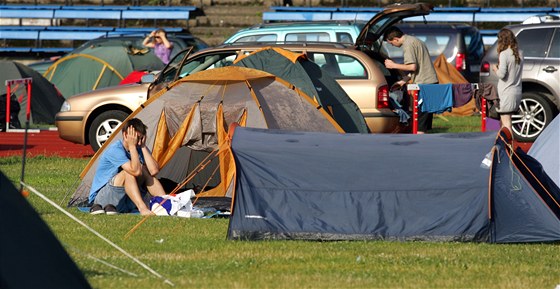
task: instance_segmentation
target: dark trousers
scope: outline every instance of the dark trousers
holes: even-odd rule
[[[432,129],[433,113],[425,112],[419,112],[418,115],[418,131],[425,132]]]
[[[433,113],[425,112],[420,112],[419,110],[418,115],[418,131],[425,132],[432,129],[433,115]],[[433,84],[437,84],[439,83],[435,83]]]

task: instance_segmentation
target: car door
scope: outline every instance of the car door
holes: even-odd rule
[[[557,83],[559,78],[559,74],[558,70],[559,66],[559,59],[554,57],[550,57],[558,54],[557,51],[552,51],[552,41],[555,29],[552,27],[547,28],[533,29],[523,29],[518,33],[517,38],[519,45],[519,49],[522,51],[524,59],[523,72],[523,78],[535,80],[541,84],[551,88],[547,83]],[[554,91],[559,92],[557,87]],[[558,45],[558,40],[556,40],[556,45]],[[555,47],[558,50],[558,46]]]
[[[556,28],[552,34],[552,39],[548,48],[547,52],[545,56],[540,63],[538,67],[538,79],[542,81],[544,84],[550,84],[546,86],[558,97],[560,97],[560,84],[557,83],[560,79],[560,28]]]

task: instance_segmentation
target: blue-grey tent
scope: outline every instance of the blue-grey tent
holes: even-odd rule
[[[338,134],[251,129],[238,127],[231,142],[237,168],[237,183],[232,214],[228,231],[228,239],[256,240],[265,239],[341,240],[378,240],[474,241],[481,242],[543,242],[560,240],[559,188],[545,181],[545,188],[535,188],[535,182],[525,178],[527,171],[535,174],[540,181],[546,180],[546,174],[538,169],[537,162],[521,150],[513,152],[503,139],[492,133],[432,134],[424,135],[385,134],[381,135]],[[489,151],[493,152],[491,168],[481,168],[481,162]],[[528,170],[519,170],[521,160],[530,166]]]
[[[556,185],[560,186],[560,115],[557,115],[539,135],[528,151],[528,154],[537,160],[541,163],[545,172],[549,175]]]

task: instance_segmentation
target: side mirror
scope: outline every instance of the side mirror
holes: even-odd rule
[[[155,79],[155,75],[150,73],[146,74],[141,77],[141,83],[152,83]]]

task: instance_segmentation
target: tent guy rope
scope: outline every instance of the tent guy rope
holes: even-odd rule
[[[138,277],[138,275],[134,273],[121,268],[101,259],[95,257],[87,253],[81,251],[68,245],[69,244],[64,244],[66,248],[68,248],[73,251],[77,253],[85,256],[95,261],[122,272],[134,277]]]
[[[211,163],[214,158],[218,156],[220,152],[219,148],[215,149],[200,162],[191,173],[189,173],[183,182],[179,183],[176,187],[169,195],[174,195],[178,190],[189,182],[195,176],[201,171],[205,169],[207,165]],[[124,235],[124,240],[127,240],[143,223],[147,221],[147,219],[156,215],[152,213],[152,214],[144,216],[142,220],[140,221]],[[168,200],[164,199],[164,200],[158,204],[161,206]]]
[[[114,243],[77,218],[51,200],[31,186],[26,184],[21,181],[20,184],[28,189],[36,195],[41,198],[54,207],[87,229],[95,235],[119,251],[132,260],[151,273],[155,276],[163,280],[167,284],[171,286],[176,286],[171,281],[160,274],[148,266]]]

